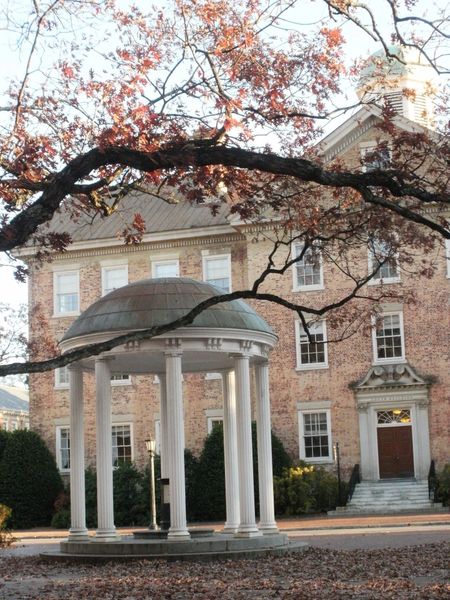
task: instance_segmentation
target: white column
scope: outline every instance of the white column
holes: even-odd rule
[[[185,444],[184,439],[184,422],[182,388],[182,351],[173,350],[165,353],[167,393],[169,446],[170,446],[169,457],[170,503],[170,517],[171,523],[168,534],[168,538],[179,540],[185,540],[191,538],[187,528],[186,513],[184,455]]]
[[[166,373],[158,373],[159,383],[159,420],[161,440],[160,439],[161,467],[161,478],[165,479],[169,477],[169,441],[167,429],[168,427],[167,416],[167,388]]]
[[[223,533],[236,533],[238,529],[240,521],[239,500],[239,488],[238,465],[237,442],[236,405],[235,384],[235,373],[231,371],[223,374],[224,419],[223,421],[225,480],[226,502],[226,521],[224,526]]]
[[[111,374],[107,358],[100,357],[95,360],[96,398],[96,420],[97,492],[97,504],[98,526],[95,537],[95,541],[114,541],[120,539],[114,524],[113,489],[112,450],[111,390]]]
[[[85,490],[85,467],[84,444],[84,416],[83,393],[83,372],[79,365],[74,364],[69,366],[70,424],[70,474],[71,526],[69,532],[69,541],[83,541],[88,540],[88,531],[86,527]]]
[[[252,452],[251,409],[250,384],[249,359],[248,355],[236,355],[234,359],[236,383],[237,418],[237,441],[239,485],[240,522],[236,537],[253,537],[261,534],[256,526],[254,495],[254,486]]]
[[[277,533],[278,529],[275,520],[273,485],[272,449],[269,386],[269,373],[268,362],[259,364],[255,366],[256,383],[256,404],[257,426],[258,469],[259,491],[260,517],[259,529],[265,534]]]

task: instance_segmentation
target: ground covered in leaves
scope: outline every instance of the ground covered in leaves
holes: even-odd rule
[[[450,542],[394,549],[346,551],[338,551],[310,548],[300,553],[254,559],[205,562],[185,562],[145,561],[96,565],[81,565],[54,563],[48,564],[35,557],[15,558],[0,558],[0,598],[14,600],[38,599],[55,600],[113,599],[122,600],[162,599],[179,600],[189,599],[204,600],[215,598],[234,600],[271,598],[321,600],[346,598],[362,600],[379,599],[411,600],[416,599],[450,599]]]

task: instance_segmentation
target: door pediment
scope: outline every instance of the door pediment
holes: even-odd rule
[[[357,394],[364,391],[373,391],[378,388],[378,392],[382,388],[417,387],[425,388],[429,386],[430,382],[419,376],[413,368],[407,363],[399,364],[377,365],[371,367],[367,373],[361,381],[354,385],[354,389]]]

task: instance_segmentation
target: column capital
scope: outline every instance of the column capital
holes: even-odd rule
[[[83,369],[80,363],[76,361],[72,362],[67,365],[67,369],[70,371],[76,372],[83,371]]]
[[[181,356],[183,352],[182,347],[182,340],[179,338],[169,338],[165,340],[165,345],[164,356]]]
[[[234,353],[229,353],[228,357],[235,359],[245,359],[249,360],[250,358],[250,353],[246,352],[236,352]]]
[[[116,359],[115,358],[114,356],[100,355],[95,358],[95,363],[100,362],[102,362],[109,363]]]

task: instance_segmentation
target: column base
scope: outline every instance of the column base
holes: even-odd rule
[[[74,528],[69,529],[68,540],[70,542],[89,541],[90,537],[89,536],[88,530],[85,528],[80,528],[78,529]]]
[[[255,526],[245,526],[239,527],[237,532],[234,535],[235,537],[240,538],[249,538],[262,536],[262,532],[258,530],[258,529],[255,524]]]
[[[234,525],[231,525],[225,524],[223,530],[219,533],[226,534],[236,534],[238,530],[238,524]]]
[[[276,524],[277,523],[270,523],[266,524],[259,524],[259,529],[262,533],[264,535],[278,534],[279,533],[279,529]]]
[[[121,540],[121,536],[117,533],[115,529],[110,530],[97,530],[94,537],[93,536],[92,541],[99,542],[112,542]]]
[[[187,529],[183,529],[175,530],[169,527],[169,531],[167,535],[167,539],[169,539],[173,541],[187,541],[191,539],[190,533]]]

